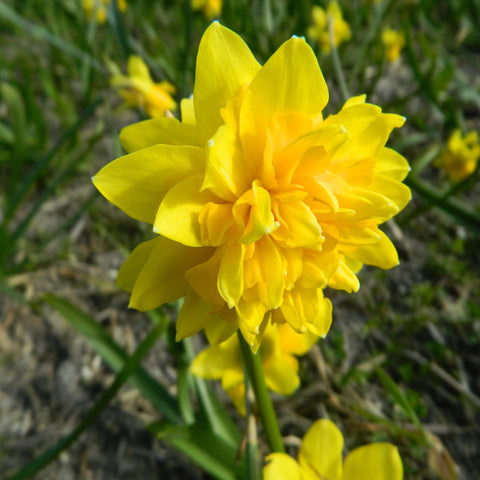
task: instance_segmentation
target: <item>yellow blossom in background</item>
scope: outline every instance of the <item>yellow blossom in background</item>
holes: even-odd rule
[[[318,6],[313,6],[312,13],[313,25],[308,28],[307,35],[311,40],[318,42],[322,50],[326,53],[330,52],[329,22],[333,22],[333,42],[336,47],[342,42],[350,40],[351,36],[351,32],[348,23],[343,19],[342,12],[339,5],[336,1],[331,1],[326,10]]]
[[[270,390],[285,395],[290,395],[297,389],[300,383],[298,375],[298,361],[295,356],[305,355],[319,338],[311,333],[301,334],[294,333],[286,323],[278,325],[267,326],[258,354],[260,355],[267,385]],[[192,362],[191,371],[196,375],[209,379],[221,379],[222,385],[240,412],[245,415],[245,407],[244,368],[237,334],[223,342],[210,347],[201,352]]]
[[[192,10],[201,10],[208,19],[212,19],[218,17],[221,11],[223,0],[192,0]]]
[[[111,0],[82,0],[82,7],[84,11],[87,18],[90,19],[95,18],[98,23],[101,24],[105,23],[107,16],[107,10],[110,4]],[[119,11],[123,13],[127,8],[127,4],[126,0],[117,0],[117,6]]]
[[[263,470],[263,480],[312,480],[316,479],[329,480],[403,480],[403,465],[397,449],[394,445],[387,443],[375,443],[366,445],[353,450],[342,463],[342,453],[344,442],[342,434],[333,422],[322,419],[315,422],[305,435],[300,448],[297,461],[285,453],[274,453],[267,456],[268,463]]]
[[[387,269],[399,264],[396,249],[378,226],[398,213],[408,203],[411,193],[402,181],[410,169],[404,157],[384,146],[392,130],[404,124],[404,116],[383,113],[379,107],[365,102],[365,96],[350,98],[338,114],[323,118],[322,112],[328,101],[328,89],[313,51],[303,38],[293,37],[284,43],[262,67],[241,38],[215,21],[206,31],[199,45],[193,98],[181,101],[182,122],[172,118],[157,118],[126,127],[119,137],[128,154],[104,166],[92,180],[102,194],[132,217],[151,224],[157,236],[137,246],[118,272],[117,284],[131,294],[129,306],[146,311],[186,295],[176,324],[178,340],[203,330],[218,343],[228,338],[238,329],[255,352],[269,323],[286,323],[297,332],[325,336],[331,324],[331,302],[323,296],[326,286],[348,292],[359,290],[357,273],[364,263]]]
[[[111,76],[111,83],[113,87],[117,88],[119,93],[126,102],[129,107],[142,107],[149,117],[153,118],[165,115],[165,111],[172,111],[176,109],[177,105],[171,95],[175,93],[175,87],[166,81],[159,83],[154,83],[151,77],[147,66],[140,57],[131,55],[128,60],[128,75],[123,75],[117,71]]]
[[[437,166],[444,168],[451,180],[455,182],[460,181],[467,177],[476,169],[480,156],[480,144],[477,131],[471,131],[463,137],[460,130],[456,128],[449,139],[446,148],[439,157],[436,162]]]
[[[396,31],[389,28],[385,28],[382,33],[382,41],[386,49],[386,57],[389,62],[393,62],[397,60],[400,55],[401,51],[405,45],[405,34],[401,31]]]

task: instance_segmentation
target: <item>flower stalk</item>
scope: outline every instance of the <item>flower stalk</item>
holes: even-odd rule
[[[261,361],[259,354],[253,354],[250,347],[243,338],[242,334],[238,330],[240,348],[246,371],[255,396],[257,406],[270,450],[273,452],[285,452],[280,431],[278,424],[276,415],[266,384]]]
[[[343,72],[340,60],[335,42],[334,23],[334,19],[330,16],[328,19],[328,30],[332,61],[334,69],[335,74],[337,78],[343,102],[346,102],[350,95]]]

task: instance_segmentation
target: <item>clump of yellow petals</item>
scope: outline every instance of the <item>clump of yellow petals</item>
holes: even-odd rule
[[[306,354],[319,337],[308,332],[304,334],[297,334],[286,324],[267,326],[258,353],[260,355],[267,385],[270,390],[285,395],[290,395],[297,389],[300,383],[298,375],[298,361],[296,357]],[[220,344],[209,347],[201,352],[192,362],[191,369],[193,374],[209,379],[221,379],[224,388],[241,414],[245,415],[244,367],[240,350],[238,335],[234,335]]]
[[[186,295],[176,323],[178,340],[203,330],[218,342],[228,339],[238,328],[255,352],[269,323],[286,323],[297,332],[325,336],[331,324],[332,306],[323,293],[326,287],[352,292],[360,288],[356,273],[365,263],[387,269],[399,264],[395,248],[378,226],[398,213],[410,201],[410,190],[401,182],[410,169],[404,157],[384,146],[393,128],[402,126],[404,117],[383,113],[379,107],[365,102],[365,95],[348,100],[339,113],[323,119],[322,112],[328,101],[328,90],[312,48],[302,38],[294,37],[284,43],[262,67],[241,38],[215,21],[206,31],[199,45],[193,98],[181,102],[182,122],[172,118],[157,118],[129,126],[122,131],[120,139],[128,154],[106,165],[92,180],[101,193],[133,218],[152,224],[156,237],[137,246],[120,270],[116,283],[131,294],[129,306],[145,311]]]
[[[221,12],[223,0],[192,0],[191,4],[193,10],[201,10],[205,16],[209,19],[213,19],[219,16],[220,12]]]
[[[129,107],[140,107],[144,109],[148,116],[152,118],[164,116],[166,111],[172,111],[176,109],[177,105],[171,95],[175,93],[175,87],[167,81],[156,83],[152,80],[150,73],[146,64],[139,56],[131,55],[128,60],[128,75],[123,75],[117,72],[111,76],[111,85],[116,88]]]
[[[452,181],[457,182],[462,180],[471,174],[476,169],[480,156],[480,143],[477,131],[471,131],[463,137],[460,130],[456,129],[451,135],[448,141],[446,149],[442,152],[436,162],[438,166],[444,168]]]
[[[316,479],[329,480],[403,480],[403,465],[397,449],[394,445],[387,443],[375,443],[366,445],[353,450],[342,462],[342,453],[344,442],[342,434],[333,422],[322,419],[315,422],[304,436],[299,452],[297,461],[285,453],[272,453],[267,458],[268,463],[263,470],[263,480],[312,480]]]
[[[385,28],[382,32],[382,41],[386,49],[386,57],[389,62],[395,62],[399,57],[402,50],[405,45],[405,36],[403,32],[394,30],[389,28]]]
[[[111,1],[112,0],[82,0],[81,4],[87,18],[90,19],[95,18],[99,24],[105,24],[107,17],[107,10]],[[127,8],[127,4],[126,0],[118,0],[117,2],[118,10],[123,13]]]
[[[323,52],[329,53],[331,48],[329,28],[333,29],[333,45],[337,46],[342,43],[351,39],[351,32],[348,23],[344,20],[340,6],[335,0],[332,0],[329,4],[326,10],[318,6],[313,6],[312,11],[312,15],[313,25],[308,28],[307,35],[311,40],[318,42]],[[330,28],[328,24],[333,24]]]

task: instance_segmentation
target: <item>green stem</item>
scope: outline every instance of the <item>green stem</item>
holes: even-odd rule
[[[329,18],[328,23],[329,39],[330,45],[331,55],[334,71],[338,81],[343,102],[344,104],[350,96],[350,94],[346,83],[337,49],[335,44],[334,37],[334,23],[333,19]]]
[[[277,420],[276,414],[266,385],[261,359],[259,354],[253,354],[249,346],[244,339],[240,331],[238,331],[239,343],[245,368],[247,372],[249,380],[254,392],[257,406],[263,426],[269,447],[272,452],[285,452],[280,431]]]
[[[413,175],[409,175],[405,181],[408,186],[413,189],[416,193],[427,201],[427,208],[434,206],[441,209],[445,212],[452,216],[455,220],[476,233],[480,233],[480,216],[474,211],[468,208],[461,202],[454,198],[449,198],[443,193],[428,183],[421,181]],[[419,209],[403,219],[402,224],[406,223],[414,218],[419,210]]]
[[[249,480],[260,480],[261,476],[259,459],[258,444],[257,427],[255,413],[253,410],[252,406],[254,395],[245,366],[244,367],[245,402],[246,414],[246,456],[247,470],[249,474]]]

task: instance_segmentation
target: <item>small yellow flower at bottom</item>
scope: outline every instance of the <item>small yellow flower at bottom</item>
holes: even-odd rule
[[[201,10],[208,19],[213,19],[219,16],[222,8],[222,0],[192,0],[192,10]]]
[[[263,470],[263,480],[312,480],[316,479],[329,480],[403,480],[403,465],[397,449],[394,445],[387,443],[375,443],[366,445],[353,450],[342,463],[342,453],[344,442],[341,432],[332,421],[322,419],[315,422],[307,432],[302,442],[297,461],[285,453],[272,453],[267,458],[268,463]]]
[[[149,117],[153,118],[163,116],[165,112],[174,110],[178,107],[171,95],[175,93],[175,87],[166,81],[159,83],[154,83],[150,75],[148,68],[142,59],[137,56],[130,56],[128,62],[128,75],[114,74],[111,79],[111,83],[130,107],[142,107]]]
[[[477,131],[471,131],[463,137],[460,130],[456,129],[449,138],[446,149],[441,154],[437,160],[436,165],[444,168],[452,181],[457,182],[462,180],[471,174],[476,169],[478,161],[480,158],[480,144]]]
[[[399,58],[401,51],[405,45],[405,34],[401,31],[397,31],[387,28],[382,31],[382,41],[386,49],[386,57],[389,62],[395,62]]]
[[[267,327],[260,347],[257,354],[260,355],[267,385],[270,390],[285,395],[290,395],[296,390],[300,383],[298,375],[298,361],[295,356],[305,355],[319,337],[310,333],[298,334],[291,330],[287,323]],[[212,346],[202,351],[193,361],[191,367],[192,373],[201,377],[211,379],[221,379],[223,387],[241,414],[245,416],[244,368],[237,335],[233,335],[227,340],[217,345]]]
[[[331,48],[329,30],[329,22],[333,22],[333,40],[334,46],[338,46],[341,42],[348,41],[351,37],[351,32],[348,24],[343,18],[342,12],[339,5],[336,1],[331,1],[326,10],[318,6],[313,6],[312,13],[313,25],[307,30],[307,36],[312,40],[317,41],[321,48],[325,53],[329,53]]]

